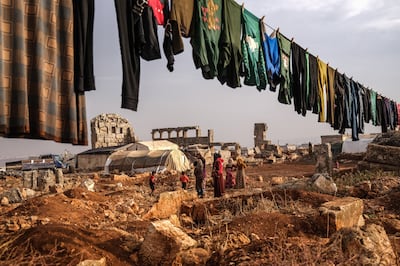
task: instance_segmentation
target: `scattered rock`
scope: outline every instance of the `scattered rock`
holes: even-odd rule
[[[80,187],[86,188],[88,190],[94,192],[95,190],[95,183],[92,179],[86,178],[85,178],[80,185]]]
[[[106,259],[106,257],[105,259],[104,257],[99,260],[86,260],[81,262],[76,265],[77,266],[107,266]]]
[[[156,204],[155,203],[148,213],[143,216],[143,219],[165,219],[169,217],[173,214],[177,214],[181,206],[181,203],[186,200],[192,200],[197,198],[197,194],[195,191],[179,190],[178,191],[168,192],[161,193],[159,200]]]
[[[311,179],[312,185],[313,188],[317,191],[321,193],[329,194],[334,195],[337,193],[337,187],[330,176],[326,174],[321,174],[317,173],[319,174],[314,174]]]
[[[286,177],[278,176],[274,176],[276,177],[272,177],[271,180],[271,185],[275,186],[276,185],[282,185],[285,181],[284,182],[285,178]]]
[[[344,256],[349,259],[352,258],[356,259],[358,265],[397,265],[396,256],[391,245],[391,243],[383,227],[375,224],[369,224],[362,228],[350,228],[342,229],[332,236],[328,246],[333,249],[335,246],[342,251]]]
[[[1,205],[3,206],[7,206],[10,205],[9,201],[7,197],[2,197],[1,201]]]
[[[173,262],[181,251],[187,250],[196,246],[197,242],[180,229],[172,224],[169,220],[162,220],[160,221],[152,222],[145,237],[145,239],[141,246],[139,253],[140,265],[173,265]]]

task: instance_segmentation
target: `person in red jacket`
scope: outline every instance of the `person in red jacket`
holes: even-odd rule
[[[214,190],[214,197],[222,197],[225,192],[225,184],[223,174],[223,168],[224,170],[223,163],[224,161],[219,153],[215,153],[214,156],[214,161],[212,171],[213,182]]]
[[[181,173],[180,180],[182,184],[182,189],[186,190],[187,188],[187,183],[189,182],[189,178],[185,173],[183,170]]]

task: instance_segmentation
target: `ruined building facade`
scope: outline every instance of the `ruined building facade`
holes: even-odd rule
[[[91,120],[91,140],[93,149],[98,148],[118,146],[131,143],[136,142],[136,138],[133,127],[129,123],[126,119],[116,114],[101,114]]]
[[[207,136],[201,136],[201,131],[199,126],[189,126],[187,127],[165,128],[153,129],[151,133],[152,135],[152,140],[168,140],[175,143],[180,146],[186,147],[191,145],[198,144],[210,146],[210,145],[214,140],[214,131],[209,128]]]
[[[259,149],[264,150],[266,147],[267,146],[271,144],[271,142],[270,140],[266,140],[266,133],[268,128],[266,124],[267,123],[255,123],[254,126],[254,147],[258,147]]]

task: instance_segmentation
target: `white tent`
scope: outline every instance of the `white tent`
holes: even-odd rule
[[[116,169],[122,171],[132,173],[156,171],[161,172],[167,170],[175,170],[179,172],[190,169],[190,161],[183,152],[178,149],[172,149],[170,150],[144,150],[122,151],[118,151],[110,155],[107,160],[105,166],[105,172],[108,173]]]

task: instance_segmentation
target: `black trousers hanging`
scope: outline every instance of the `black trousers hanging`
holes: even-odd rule
[[[292,63],[293,71],[292,69],[293,81],[293,87],[292,85],[294,103],[294,107],[298,114],[306,115],[307,107],[306,98],[307,92],[306,83],[307,79],[306,72],[306,59],[305,50],[297,44],[294,41],[291,46],[292,52]]]
[[[139,19],[139,15],[131,11],[136,0],[115,0],[115,4],[119,34],[120,47],[121,51],[123,76],[121,108],[129,109],[137,112],[137,109],[139,92],[140,72],[140,58],[139,51],[137,48],[135,26]]]
[[[82,92],[95,90],[95,84],[93,68],[93,36],[94,14],[94,0],[73,0],[74,26],[74,84],[75,92]]]

